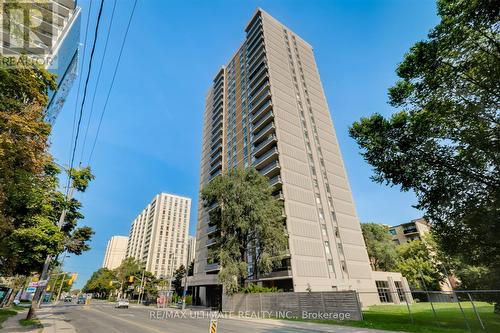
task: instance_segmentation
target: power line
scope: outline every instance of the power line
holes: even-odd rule
[[[107,51],[108,43],[113,22],[117,0],[115,0],[113,6],[110,21],[109,27],[107,33],[102,59],[100,66],[92,99],[88,120],[86,128],[83,142],[81,151],[80,160],[79,164],[81,165],[85,149],[88,133],[90,126],[91,120],[93,113],[94,104],[97,93],[98,88],[103,67],[103,66]]]
[[[101,19],[103,8],[104,0],[101,0],[100,6],[97,18],[97,21],[94,34],[94,38],[91,52],[89,62],[88,70],[85,82],[83,96],[80,108],[77,126],[76,128],[76,132],[73,149],[71,154],[70,167],[70,171],[73,167],[75,156],[78,140],[83,112],[85,101],[86,100],[88,84],[90,77],[95,49],[98,36],[99,27]],[[68,176],[67,193],[69,193],[69,188],[71,179]]]
[[[71,153],[73,149],[73,145],[75,132],[76,122],[76,117],[78,106],[78,102],[80,94],[80,90],[82,79],[82,75],[80,75],[78,84],[77,93],[76,97],[74,110],[73,121],[72,134],[70,144],[70,156],[71,158]],[[92,4],[92,0],[90,0],[85,31],[85,35],[83,47],[82,66],[82,70],[84,66],[85,65],[86,49],[88,33],[90,19],[91,17]],[[68,179],[70,178],[68,174]]]
[[[111,91],[114,85],[115,79],[122,55],[125,43],[130,29],[131,23],[137,4],[137,0],[134,0],[134,4],[129,18],[126,30],[121,46],[117,62],[114,71],[112,79],[109,90],[108,90],[104,106],[100,117],[96,134],[89,157],[88,163],[89,165],[93,155],[98,137],[99,135],[102,122],[106,109],[109,99]]]

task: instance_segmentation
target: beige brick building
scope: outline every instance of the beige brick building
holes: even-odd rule
[[[254,166],[262,175],[267,176],[277,198],[283,200],[289,239],[289,255],[278,269],[254,282],[267,286],[275,286],[286,291],[316,291],[355,290],[368,292],[364,300],[366,304],[378,302],[376,283],[373,277],[340,150],[311,46],[292,31],[259,8],[246,26],[246,39],[228,63],[217,72],[206,96],[203,133],[200,188],[229,168]],[[217,236],[216,227],[209,224],[208,211],[199,203],[194,277],[188,282],[193,290],[195,300],[207,305],[216,305],[223,290],[217,280],[219,264],[208,259],[208,250]],[[393,279],[401,279],[401,274],[393,273]]]
[[[107,243],[106,251],[102,267],[112,270],[120,266],[121,262],[125,258],[127,249],[128,237],[126,236],[113,236]]]
[[[430,226],[427,221],[423,218],[419,218],[410,221],[410,222],[390,227],[389,231],[392,236],[393,241],[398,245],[406,243],[412,241],[417,240],[421,240],[424,236],[430,232]]]
[[[131,224],[128,244],[126,256],[135,258],[146,264],[146,270],[151,271],[157,278],[171,278],[173,273],[177,268],[186,263],[187,253],[187,244],[190,214],[191,199],[189,198],[166,193],[162,193],[155,196],[152,201]]]

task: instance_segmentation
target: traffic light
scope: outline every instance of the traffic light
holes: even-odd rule
[[[129,283],[133,283],[134,281],[134,276],[130,276],[129,279]]]
[[[71,286],[76,279],[77,277],[77,273],[73,273],[71,277],[68,281],[68,285]]]

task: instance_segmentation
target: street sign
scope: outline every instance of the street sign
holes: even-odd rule
[[[28,286],[29,287],[37,287],[38,286],[38,282],[30,282]]]
[[[26,292],[29,293],[33,293],[37,290],[36,289],[35,287],[28,287],[27,289],[26,287]]]
[[[38,286],[42,287],[47,285],[48,281],[49,280],[41,280],[39,281],[38,282]]]
[[[217,319],[211,319],[210,322],[209,333],[217,333]]]

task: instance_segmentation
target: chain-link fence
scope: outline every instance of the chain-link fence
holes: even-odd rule
[[[500,313],[495,313],[495,305],[498,309],[500,298],[500,290],[471,290],[437,291],[416,290],[406,291],[399,289],[392,291],[382,288],[378,288],[378,293],[359,292],[358,295],[363,304],[363,321],[376,323],[377,328],[384,324],[393,329],[397,329],[398,325],[403,329],[409,326],[416,326],[427,327],[430,332],[477,332],[500,333]],[[364,304],[373,304],[368,306]]]

